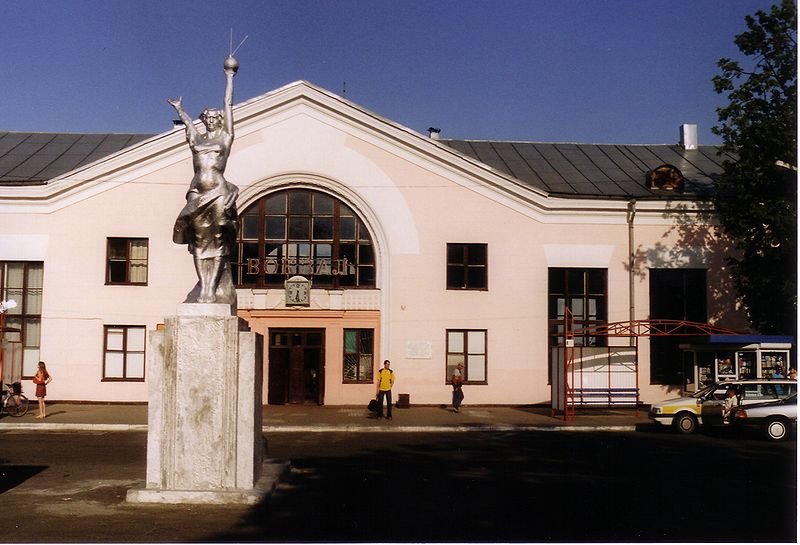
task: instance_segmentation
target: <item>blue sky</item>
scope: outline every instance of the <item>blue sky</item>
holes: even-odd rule
[[[441,127],[443,138],[600,143],[676,143],[680,123],[698,123],[700,144],[720,143],[709,131],[717,121],[715,109],[726,101],[714,92],[711,82],[719,57],[740,57],[733,37],[745,30],[744,16],[773,4],[766,0],[428,0],[424,1],[190,0],[64,0],[60,1],[2,0],[3,39],[0,131],[159,133],[170,129],[173,112],[165,98],[183,95],[185,109],[195,117],[205,106],[221,106],[224,82],[221,66],[230,49],[231,28],[235,46],[248,35],[236,56],[242,65],[235,81],[235,102],[243,101],[303,78],[424,135],[429,126]]]

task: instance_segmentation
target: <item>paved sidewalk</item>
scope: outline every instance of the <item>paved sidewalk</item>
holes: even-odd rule
[[[636,427],[648,424],[647,409],[618,408],[614,409],[603,408],[579,409],[574,419],[567,421],[561,416],[552,417],[549,407],[535,406],[464,406],[457,415],[443,406],[414,406],[406,409],[394,408],[393,421],[372,419],[365,407],[343,406],[287,405],[282,406],[266,405],[263,411],[263,430],[270,433],[287,432],[398,432],[497,431],[548,430],[581,431],[585,430],[634,431]],[[47,419],[35,419],[38,409],[33,403],[25,416],[17,418],[4,415],[0,418],[0,430],[75,431],[145,431],[147,427],[147,404],[118,404],[56,402],[47,404]]]

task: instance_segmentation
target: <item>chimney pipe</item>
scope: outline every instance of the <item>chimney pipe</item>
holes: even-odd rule
[[[440,138],[441,128],[430,127],[428,128],[429,136],[430,138],[434,140],[439,140]]]
[[[682,124],[680,127],[680,145],[687,150],[694,150],[698,149],[697,124]]]

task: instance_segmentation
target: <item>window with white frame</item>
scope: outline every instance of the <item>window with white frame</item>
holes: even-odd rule
[[[143,381],[145,372],[145,326],[128,326],[106,325],[104,329],[104,354],[103,381]]]
[[[487,384],[487,330],[457,330],[453,329],[446,332],[446,373],[445,377],[446,383],[450,383],[456,367],[461,362],[464,366],[463,374],[466,383],[477,384]]]

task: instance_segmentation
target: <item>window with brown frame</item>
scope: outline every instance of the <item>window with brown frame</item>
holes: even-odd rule
[[[488,245],[483,243],[447,243],[447,289],[474,290],[488,290],[487,260]]]
[[[370,329],[344,329],[343,383],[372,383],[374,379],[373,371],[374,355],[374,330]]]
[[[143,381],[145,374],[145,326],[129,326],[107,325],[104,328],[104,348],[103,381]]]
[[[461,362],[464,366],[463,375],[467,384],[487,384],[487,366],[488,362],[487,353],[487,330],[466,330],[448,329],[446,333],[446,369],[445,382],[449,384],[456,367]]]
[[[292,189],[274,192],[261,198],[241,213],[237,243],[231,259],[234,282],[237,287],[283,287],[285,280],[294,275],[301,275],[311,279],[313,287],[337,289],[344,288],[374,288],[376,281],[375,255],[371,236],[365,224],[352,208],[337,198],[325,192],[307,189]]]
[[[574,330],[578,330],[607,323],[607,268],[548,268],[548,311],[550,359],[551,363],[548,367],[548,378],[552,374],[552,362],[563,360],[565,321],[566,308],[573,312]],[[574,337],[574,346],[607,346],[606,336],[582,334]]]
[[[42,316],[43,286],[43,262],[9,261],[0,261],[0,301],[14,301],[16,306],[5,311],[5,322],[0,338],[8,343],[5,348],[6,352],[2,379],[8,382],[18,381],[22,378],[31,378],[35,374],[40,356],[40,347]]]
[[[107,242],[107,252],[106,285],[146,285],[148,278],[148,239],[141,238],[108,237]]]

